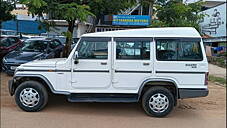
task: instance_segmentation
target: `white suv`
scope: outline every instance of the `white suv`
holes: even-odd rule
[[[84,34],[78,42],[76,46],[72,51],[68,58],[49,59],[30,62],[22,65],[16,69],[13,79],[9,81],[9,90],[11,95],[15,95],[15,99],[18,106],[25,111],[39,111],[47,104],[48,98],[48,93],[62,94],[68,96],[68,101],[73,102],[141,102],[146,114],[158,117],[163,117],[170,113],[173,108],[177,103],[177,99],[200,97],[208,95],[207,83],[208,71],[208,65],[202,41],[199,33],[193,28],[152,28],[129,30],[125,30],[110,32],[103,32]]]

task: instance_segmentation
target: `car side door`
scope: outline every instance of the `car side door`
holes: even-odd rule
[[[134,38],[130,37],[126,38],[120,37],[122,38],[114,38],[114,61],[113,82],[113,87],[117,89],[121,89],[128,90],[126,89],[132,90],[136,90],[139,88],[143,81],[150,77],[153,73],[153,57],[152,59],[153,53],[153,48],[151,44],[153,43],[153,38]]]
[[[6,40],[9,42],[9,47],[8,45],[9,52],[14,50],[20,43],[19,44],[19,39],[15,37],[10,37]]]
[[[72,87],[76,89],[78,91],[79,89],[83,90],[87,92],[90,90],[91,91],[95,89],[105,89],[110,87],[111,85],[111,38],[107,37],[83,37],[80,41],[78,45],[76,50],[78,51],[78,63],[73,63],[72,66],[73,71],[72,74]]]

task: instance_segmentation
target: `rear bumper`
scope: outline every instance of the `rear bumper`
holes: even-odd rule
[[[196,89],[192,88],[194,89],[188,88],[190,89],[186,88],[188,89],[179,89],[179,99],[189,98],[204,97],[208,95],[209,91],[208,89]]]

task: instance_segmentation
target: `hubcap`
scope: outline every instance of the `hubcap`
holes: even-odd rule
[[[152,95],[150,99],[149,100],[149,105],[150,109],[154,111],[154,112],[161,113],[165,111],[165,109],[166,111],[169,105],[169,101],[168,99],[164,94],[160,93],[155,93],[157,94]]]
[[[31,88],[26,88],[22,90],[20,94],[20,100],[23,105],[29,107],[33,107],[37,105],[40,99],[40,97],[38,93],[35,89]]]

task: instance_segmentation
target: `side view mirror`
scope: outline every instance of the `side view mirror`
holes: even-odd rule
[[[73,54],[74,64],[78,64],[79,63],[78,56],[78,51],[75,51],[74,56]]]

